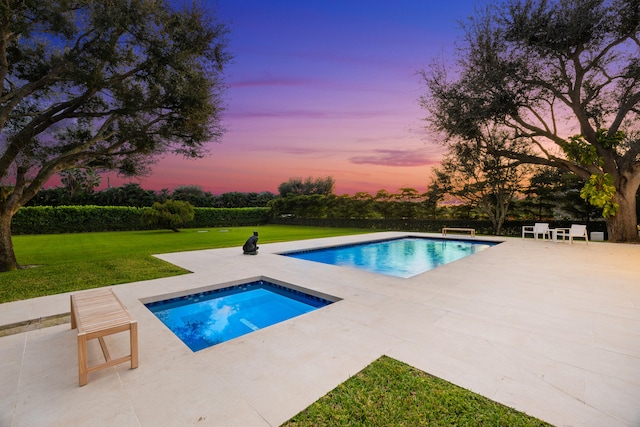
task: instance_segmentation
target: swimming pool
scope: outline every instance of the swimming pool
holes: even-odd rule
[[[145,303],[145,306],[194,352],[238,337],[312,311],[340,300],[336,298],[315,296],[302,290],[288,287],[261,279],[250,282],[158,301]]]
[[[358,268],[377,273],[403,278],[408,278],[481,251],[497,244],[496,242],[413,237],[403,237],[394,239],[308,250],[283,253],[281,255],[328,264]]]

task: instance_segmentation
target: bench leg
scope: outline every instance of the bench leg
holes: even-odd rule
[[[78,334],[78,358],[79,380],[79,386],[83,386],[87,384],[88,380],[87,352],[87,344],[86,335],[82,334]]]
[[[112,360],[108,351],[108,349],[104,340],[104,337],[101,336],[97,338],[101,347],[104,357],[106,362],[111,362],[111,360]]]
[[[76,320],[75,316],[74,307],[73,294],[70,298],[70,315],[71,325],[71,329],[76,329]]]
[[[133,321],[130,326],[130,340],[131,362],[131,369],[138,368],[138,341],[137,326],[137,322]]]

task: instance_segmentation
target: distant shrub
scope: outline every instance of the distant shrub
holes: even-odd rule
[[[162,203],[156,202],[150,207],[143,208],[141,217],[143,225],[155,228],[164,228],[169,229],[175,232],[179,232],[179,227],[193,220],[194,218],[194,208],[190,203],[182,201],[167,200]]]

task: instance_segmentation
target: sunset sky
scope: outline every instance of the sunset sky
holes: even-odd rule
[[[396,193],[400,187],[412,187],[422,192],[426,190],[432,165],[438,164],[442,150],[436,137],[427,133],[418,99],[425,89],[417,73],[438,58],[449,60],[462,34],[458,22],[473,14],[476,0],[435,1],[430,0],[220,0],[215,3],[209,0],[210,6],[218,8],[218,16],[230,26],[229,49],[234,58],[227,70],[226,110],[223,121],[227,131],[220,143],[210,144],[210,155],[197,161],[170,156],[158,162],[150,176],[136,180],[145,189],[171,189],[184,185],[197,185],[215,194],[232,191],[277,193],[278,185],[292,177],[334,177],[336,195],[364,191],[374,194],[380,188]],[[124,181],[110,177],[111,187]]]

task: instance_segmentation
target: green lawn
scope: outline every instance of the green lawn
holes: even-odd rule
[[[305,239],[365,233],[371,230],[267,225],[267,226],[200,229],[185,229],[178,233],[166,230],[154,231],[88,233],[14,236],[13,240],[18,263],[31,268],[0,274],[0,303],[78,290],[184,274],[187,271],[150,256],[155,254],[236,246],[240,248],[255,229],[260,233],[259,244]]]
[[[549,424],[421,371],[391,358],[383,356],[339,386],[287,422],[282,427],[358,426],[375,427],[399,426],[464,427],[488,426],[495,427],[534,427],[551,426]]]

